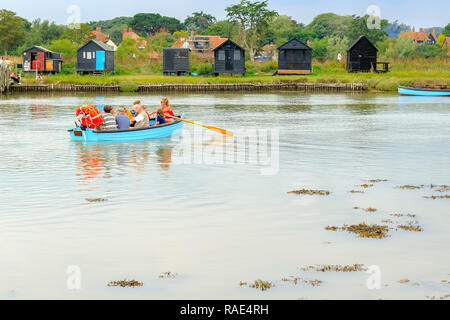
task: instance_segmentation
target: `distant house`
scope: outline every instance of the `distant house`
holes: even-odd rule
[[[197,35],[196,36],[192,30],[190,37],[187,39],[181,39],[174,44],[171,48],[189,48],[193,52],[200,54],[209,55],[213,56],[214,50],[216,47],[224,43],[227,39],[222,38],[219,36]]]
[[[278,59],[277,54],[277,50],[276,46],[272,43],[268,44],[266,44],[266,45],[262,47],[259,56],[265,60],[276,60]]]
[[[441,48],[444,49],[444,47],[447,47],[447,55],[450,56],[450,37],[446,37],[445,40],[444,40],[442,45]]]
[[[130,38],[131,38],[137,41],[138,43],[138,48],[142,50],[143,49],[147,46],[147,42],[145,39],[139,40],[141,37],[137,34],[134,32],[133,32],[131,27],[130,26],[127,32],[127,28],[124,28],[123,36],[122,37],[123,39]]]
[[[28,72],[39,71],[46,72],[57,73],[61,72],[62,66],[62,59],[60,54],[39,46],[35,46],[28,48],[23,51],[23,63],[24,71]]]
[[[101,28],[102,27],[98,25],[95,30],[92,31],[90,38],[94,37],[92,38],[95,40],[97,40],[105,43],[106,42],[109,40],[109,35],[107,34],[102,33]]]
[[[245,64],[245,50],[241,46],[228,39],[220,45],[214,49],[214,63],[213,67],[212,74],[216,76],[223,73],[234,74],[241,74],[245,75],[246,71]]]
[[[415,32],[414,26],[412,32],[403,32],[399,34],[399,38],[406,37],[407,37],[411,38],[414,43],[419,44],[428,44],[432,45],[438,43],[437,38],[435,34],[435,29],[434,27],[432,33],[425,33],[421,27],[419,32]]]
[[[96,40],[90,40],[77,50],[77,60],[76,71],[85,73],[90,72],[95,73],[114,72],[114,51],[111,47],[100,41]]]
[[[110,38],[108,34],[103,33],[101,30],[101,26],[97,26],[95,30],[91,31],[93,32],[88,36],[86,36],[86,40],[92,39],[95,40],[100,41],[106,44],[114,49],[114,51],[116,51],[118,47]]]
[[[292,39],[278,48],[279,53],[278,60],[278,74],[298,74],[302,75],[311,73],[312,65],[312,49],[307,45],[296,39]]]

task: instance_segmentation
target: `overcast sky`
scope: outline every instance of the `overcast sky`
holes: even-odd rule
[[[119,16],[132,16],[137,13],[157,13],[178,18],[182,21],[192,12],[202,10],[213,15],[219,19],[224,19],[226,15],[224,9],[231,4],[239,3],[239,0],[111,0],[20,0],[11,1],[2,0],[1,8],[8,9],[29,20],[37,18],[46,19],[61,24],[66,24],[69,17],[67,10],[71,5],[77,5],[80,9],[81,22],[110,19]],[[369,5],[377,5],[380,9],[382,18],[392,21],[397,20],[417,28],[421,27],[444,26],[450,22],[450,0],[435,0],[428,2],[420,0],[316,0],[269,0],[270,7],[282,14],[288,15],[300,22],[307,24],[319,13],[332,12],[343,15],[364,15]]]

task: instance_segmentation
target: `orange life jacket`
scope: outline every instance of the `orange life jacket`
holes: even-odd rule
[[[89,128],[93,129],[102,125],[103,121],[103,117],[99,110],[94,106],[92,105],[83,105],[85,106],[80,106],[76,111],[76,116],[79,121],[85,126]]]

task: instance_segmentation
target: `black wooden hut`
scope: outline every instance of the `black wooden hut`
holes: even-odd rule
[[[23,67],[25,72],[35,72],[36,70],[41,72],[56,73],[61,72],[62,67],[62,63],[61,54],[60,54],[39,46],[33,46],[23,51]]]
[[[377,53],[378,49],[368,40],[366,36],[362,35],[347,49],[347,72],[370,72],[373,67],[376,71],[377,59]]]
[[[163,48],[163,74],[165,75],[174,74],[178,75],[183,74],[190,74],[190,48]]]
[[[296,39],[293,39],[278,48],[279,53],[278,62],[278,74],[310,74],[312,67],[312,49],[307,45]]]
[[[234,42],[228,39],[214,49],[214,63],[213,67],[212,74],[216,76],[223,73],[234,74],[242,74],[245,76],[246,71],[245,64],[245,50],[240,46]]]
[[[114,49],[102,42],[97,40],[90,40],[77,50],[77,60],[76,71],[79,72],[86,73],[90,72],[95,73],[114,72]]]

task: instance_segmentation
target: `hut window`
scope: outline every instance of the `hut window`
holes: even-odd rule
[[[223,60],[221,61],[225,60],[225,51],[223,50],[219,50],[218,53],[218,60]]]
[[[239,60],[241,59],[241,55],[239,50],[235,50],[234,53],[234,60]]]
[[[83,55],[83,59],[86,59],[86,52],[84,50]]]
[[[92,57],[91,56],[91,52],[87,52],[87,59],[91,59]]]
[[[96,51],[92,52],[92,58],[95,59],[96,52],[94,52]]]

